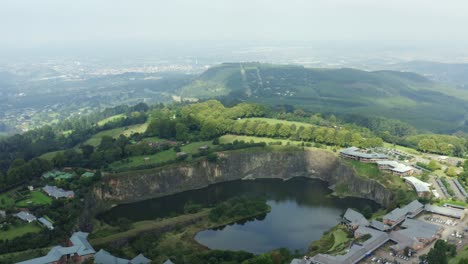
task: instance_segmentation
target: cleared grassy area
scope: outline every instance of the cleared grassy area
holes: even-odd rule
[[[416,155],[421,155],[421,153],[414,149],[398,145],[394,145],[386,142],[384,142],[384,147],[390,149],[394,149],[400,151],[402,151],[409,154]]]
[[[10,230],[4,231],[0,231],[0,239],[4,240],[9,239],[13,239],[13,238],[21,236],[28,233],[37,233],[41,231],[42,229],[37,223],[33,222],[34,223],[26,223],[19,226],[11,226]]]
[[[142,140],[142,141],[147,142],[162,142],[166,140],[164,139],[163,139],[156,137],[148,137],[143,139]]]
[[[58,151],[49,152],[45,153],[40,156],[39,157],[39,158],[51,161],[57,154],[65,152],[62,150]]]
[[[271,125],[281,124],[296,125],[297,129],[298,128],[301,126],[305,127],[312,126],[314,125],[306,123],[301,122],[291,121],[281,120],[269,118],[247,118],[243,119],[237,120],[237,122],[244,122],[248,120],[255,121],[262,121],[266,122]]]
[[[177,159],[176,153],[173,149],[169,149],[152,155],[145,155],[130,157],[125,160],[113,162],[110,166],[114,169],[132,168],[144,165],[153,165]],[[181,151],[191,154],[197,153],[199,148],[206,145],[210,147],[214,147],[211,141],[204,141],[202,142],[194,142],[181,147]]]
[[[181,147],[181,151],[188,153],[193,153],[191,154],[198,152],[198,149],[201,147],[206,145],[207,146],[211,147],[213,146],[212,141],[204,141],[200,142],[195,142],[185,145]]]
[[[449,264],[458,264],[460,260],[464,258],[467,259],[468,259],[468,246],[465,246],[462,250],[457,252],[457,255],[449,260]]]
[[[117,115],[116,115],[106,118],[102,120],[97,123],[99,125],[97,126],[102,126],[108,123],[116,120],[122,119],[126,116],[123,114],[119,114]]]
[[[155,154],[153,155],[148,155],[136,156],[128,158],[129,159],[114,162],[109,166],[113,168],[114,169],[130,168],[144,165],[149,165],[156,164],[176,159],[176,153],[173,149],[169,149]],[[149,158],[146,161],[145,158]]]
[[[4,209],[11,208],[15,203],[15,201],[12,193],[10,192],[6,193],[0,194],[0,209]]]
[[[35,206],[51,204],[52,202],[52,198],[51,198],[40,191],[31,191],[27,196],[20,200],[16,202],[16,206],[21,207]]]
[[[148,123],[142,123],[144,124],[139,124],[126,127],[122,127],[108,130],[102,131],[92,136],[91,138],[84,142],[84,144],[88,144],[94,146],[98,146],[100,143],[103,136],[110,136],[116,138],[121,135],[129,136],[136,133],[144,133],[148,127]]]
[[[348,233],[346,232],[342,229],[338,229],[333,232],[334,242],[333,246],[331,247],[329,251],[333,252],[335,250],[340,247],[344,244],[348,242],[350,240],[348,237]]]

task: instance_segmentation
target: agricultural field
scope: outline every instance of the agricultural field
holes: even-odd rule
[[[19,207],[37,206],[51,204],[52,202],[52,198],[50,197],[38,190],[34,191],[33,191],[28,194],[23,198],[17,201],[16,202],[16,206]]]

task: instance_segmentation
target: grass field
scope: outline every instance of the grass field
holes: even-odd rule
[[[39,158],[51,161],[58,153],[62,153],[65,151],[61,150],[60,151],[56,151],[50,152],[45,153],[40,156],[39,157]]]
[[[457,251],[457,255],[449,260],[449,264],[458,264],[460,260],[464,258],[467,259],[468,259],[468,247],[465,247],[465,248],[458,252]]]
[[[52,198],[51,198],[40,191],[31,191],[27,196],[20,200],[16,202],[16,206],[21,207],[44,205],[51,204],[52,202]]]
[[[152,165],[177,159],[176,158],[176,153],[173,149],[169,149],[152,155],[148,155],[136,156],[128,158],[128,161],[117,161],[112,163],[111,166],[114,169],[123,169],[141,166],[144,165]],[[198,152],[198,148],[202,146],[207,145],[211,147],[213,146],[211,141],[205,141],[203,142],[197,142],[191,143],[181,147],[181,151],[191,154]],[[146,157],[149,160],[145,160]]]
[[[338,229],[333,232],[334,242],[333,246],[328,250],[332,252],[343,244],[349,241],[348,234],[342,229]]]
[[[176,153],[174,150],[170,149],[155,154],[153,155],[147,155],[130,157],[128,158],[128,162],[126,161],[118,161],[114,162],[109,166],[115,169],[130,168],[145,165],[151,165],[160,163],[176,159]],[[145,158],[149,158],[146,161]]]
[[[36,233],[41,231],[42,229],[37,223],[33,222],[34,223],[26,223],[19,226],[13,226],[7,231],[0,231],[0,239],[4,240],[9,239],[13,239],[13,238],[21,236],[28,233]]]
[[[247,119],[241,119],[236,121],[239,122],[244,122],[248,120],[257,121],[262,121],[266,122],[271,125],[281,124],[296,125],[297,129],[298,128],[301,126],[307,127],[308,126],[312,126],[311,124],[300,122],[291,121],[281,120],[269,118],[245,118]]]
[[[97,126],[102,126],[108,123],[119,119],[123,119],[125,116],[124,114],[119,114],[117,115],[116,115],[106,118],[102,120],[97,123],[99,125]]]
[[[409,154],[416,155],[421,155],[421,153],[414,149],[398,145],[394,145],[386,142],[384,142],[384,147],[390,149],[396,149],[396,150],[405,152]]]
[[[131,125],[133,126],[126,127],[122,127],[108,130],[102,131],[92,136],[91,138],[84,142],[84,144],[88,144],[93,146],[97,146],[100,144],[102,136],[110,136],[116,138],[121,135],[129,136],[136,133],[144,133],[148,127],[148,123],[142,123],[144,124]]]
[[[7,209],[12,207],[15,203],[15,201],[11,192],[6,193],[0,194],[0,209]]]

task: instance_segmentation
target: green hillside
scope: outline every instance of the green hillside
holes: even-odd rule
[[[419,75],[405,72],[387,71],[379,71],[369,72],[353,69],[310,69],[299,66],[292,66],[249,63],[227,63],[209,69],[190,84],[184,87],[181,92],[182,97],[207,98],[217,96],[263,103],[273,106],[278,105],[289,105],[315,112],[343,114],[355,114],[369,116],[379,116],[403,120],[419,128],[439,132],[451,131],[462,128],[465,124],[465,117],[468,108],[465,100],[454,97],[446,85],[439,85]]]

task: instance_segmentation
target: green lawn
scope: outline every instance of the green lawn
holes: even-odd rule
[[[100,143],[103,136],[110,136],[116,138],[121,135],[129,136],[136,133],[143,133],[147,130],[148,123],[142,123],[144,124],[131,125],[133,126],[126,127],[122,127],[108,130],[102,131],[92,136],[91,138],[84,142],[84,144],[88,144],[94,146],[98,146]]]
[[[198,148],[199,148],[206,145],[210,147],[212,147],[212,141],[204,141],[202,142],[195,142],[185,145],[181,147],[181,151],[192,154],[198,152]]]
[[[150,155],[136,156],[128,158],[128,162],[126,161],[118,161],[114,162],[109,166],[115,169],[130,168],[145,165],[151,165],[160,163],[176,159],[176,153],[173,149],[169,149],[155,154],[154,155]],[[146,161],[145,158],[150,158]]]
[[[21,236],[28,233],[37,233],[41,231],[42,229],[37,223],[33,222],[34,223],[26,223],[19,226],[11,226],[10,230],[6,231],[0,231],[0,239],[4,240],[9,239],[13,239],[13,238]]]
[[[262,121],[266,122],[271,125],[280,124],[296,125],[297,129],[298,128],[301,126],[305,127],[312,126],[314,125],[306,123],[301,122],[291,121],[281,120],[270,118],[247,118],[243,119],[237,120],[237,122],[244,122],[248,120],[257,121]]]
[[[162,142],[166,140],[164,139],[163,139],[156,137],[146,137],[148,138],[143,138],[142,141],[147,142]]]
[[[399,151],[402,151],[409,154],[416,155],[421,155],[421,153],[414,149],[398,145],[393,146],[395,145],[385,142],[384,143],[384,147],[390,149],[395,149]]]
[[[51,161],[58,153],[62,153],[65,151],[61,150],[60,151],[56,151],[50,152],[45,153],[40,156],[39,157],[39,158]]]
[[[38,191],[33,191],[28,194],[27,196],[16,202],[16,206],[21,207],[44,205],[51,204],[53,199],[41,192],[42,191],[37,190]]]
[[[465,247],[464,249],[458,252],[457,251],[457,255],[449,260],[449,264],[458,264],[459,261],[463,258],[464,258],[468,259],[468,247]]]
[[[333,232],[334,242],[333,246],[330,249],[331,253],[332,252],[336,249],[343,244],[348,242],[350,239],[348,238],[348,234],[342,229],[338,229]]]
[[[119,119],[123,119],[125,116],[124,114],[119,114],[117,115],[116,115],[106,118],[102,120],[97,123],[99,125],[97,126],[102,126],[108,123]]]
[[[6,193],[0,194],[0,209],[7,209],[12,207],[15,203],[12,192],[10,192]]]

